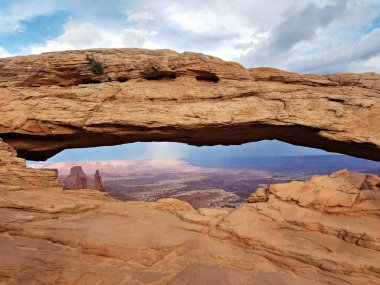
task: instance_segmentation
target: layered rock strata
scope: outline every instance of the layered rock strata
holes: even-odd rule
[[[11,147],[7,144],[3,142],[0,137],[0,187],[4,188],[15,189],[22,189],[45,188],[62,188],[62,185],[57,176],[57,171],[53,170],[47,170],[27,168],[25,160],[21,158],[17,157],[16,151]]]
[[[237,209],[194,209],[187,203],[172,198],[150,203],[117,201],[98,191],[64,191],[54,170],[27,169],[23,158],[39,160],[45,159],[66,148],[108,145],[138,141],[178,141],[196,145],[235,144],[264,139],[277,139],[296,144],[315,147],[380,161],[380,75],[374,74],[300,75],[267,68],[246,69],[238,64],[195,53],[180,54],[166,50],[114,49],[61,52],[34,56],[0,59],[0,188],[0,251],[4,257],[0,264],[0,283],[89,284],[313,284],[380,284],[379,176],[341,171],[328,176],[314,177],[308,181],[273,185],[259,190],[249,198],[250,202]]]
[[[13,190],[0,188],[0,250],[5,257],[0,264],[0,283],[11,284],[24,282],[54,284],[269,284],[380,284],[380,236],[379,223],[380,177],[343,171],[328,176],[313,177],[307,182],[271,185],[266,190],[266,199],[259,192],[259,202],[246,204],[237,209],[217,209],[201,208],[195,211],[188,203],[172,199],[163,199],[156,202],[121,202],[108,197],[105,193],[89,190],[68,191],[56,190]]]
[[[100,49],[93,50],[58,52],[39,55],[0,59],[0,137],[18,151],[20,157],[36,160],[43,160],[66,148],[99,146],[141,141],[177,141],[195,145],[238,144],[265,139],[277,139],[294,144],[303,145],[380,161],[380,75],[372,73],[361,74],[301,75],[269,68],[247,69],[236,63],[226,62],[214,57],[195,53],[178,53],[168,50],[118,49]]]

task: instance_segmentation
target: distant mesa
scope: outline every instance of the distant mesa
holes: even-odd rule
[[[65,187],[65,189],[76,190],[81,189],[85,189],[87,188],[87,184],[88,178],[81,166],[75,166],[71,168],[70,173],[63,181],[63,183]]]
[[[79,173],[77,173],[75,179],[72,184],[70,188],[72,190],[86,189],[87,187],[87,178],[81,177]]]
[[[75,166],[71,168],[70,173],[63,181],[64,186],[66,190],[70,190],[89,189],[89,179],[85,172],[83,171],[82,166]],[[99,170],[97,169],[94,176],[94,181],[92,186],[91,189],[99,191],[106,192],[105,191],[100,174]]]
[[[78,174],[79,176],[87,179],[88,178],[84,171],[83,172],[82,166],[75,166],[71,168],[69,177],[72,176],[76,176]]]
[[[86,174],[83,170],[81,166],[75,166],[71,168],[70,173],[63,181],[63,183],[65,187],[65,189],[75,190],[82,189],[86,189],[88,184],[87,182],[88,178]]]

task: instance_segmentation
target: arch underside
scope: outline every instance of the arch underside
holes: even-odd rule
[[[135,49],[105,49],[51,53],[34,56],[0,59],[0,138],[17,150],[19,157],[32,160],[44,160],[65,149],[111,145],[141,141],[176,141],[198,146],[207,145],[233,145],[268,139],[275,139],[297,145],[312,147],[368,159],[380,161],[380,75],[372,73],[362,74],[301,75],[269,68],[247,69],[236,63],[226,62],[213,57],[192,53],[178,53],[166,50],[154,51]],[[95,74],[86,58],[87,53],[102,67]]]
[[[342,142],[330,140],[319,135],[319,130],[298,126],[287,126],[289,127],[251,125],[247,126],[206,128],[190,130],[159,129],[153,130],[124,130],[129,135],[119,136],[107,134],[103,135],[97,134],[86,133],[79,135],[59,135],[48,137],[41,137],[35,136],[7,134],[3,135],[3,140],[19,151],[17,156],[30,160],[41,161],[49,158],[63,150],[71,148],[79,148],[116,145],[125,143],[158,141],[186,143],[190,145],[199,146],[226,145],[236,145],[263,140],[278,140],[292,144],[322,149],[327,151],[340,153],[367,159],[380,161],[380,154],[376,146],[369,144],[367,146],[359,145],[354,142]]]

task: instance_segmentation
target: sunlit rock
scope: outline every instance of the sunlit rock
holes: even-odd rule
[[[369,159],[380,161],[380,75],[373,73],[357,74],[301,75],[270,68],[245,68],[238,63],[226,62],[215,57],[190,52],[180,53],[168,50],[123,49],[98,49],[94,50],[58,52],[0,59],[0,137],[18,151],[19,156],[28,159],[41,161],[67,148],[99,146],[142,141],[177,141],[195,145],[238,144],[266,139],[276,139],[293,144],[307,146]],[[94,63],[103,66],[94,73]]]
[[[55,172],[26,168],[24,158],[42,160],[66,148],[119,144],[137,141],[178,141],[197,145],[234,144],[265,139],[277,139],[296,144],[315,147],[380,161],[380,76],[376,74],[301,75],[267,68],[247,69],[238,64],[195,53],[178,53],[166,50],[113,49],[61,52],[34,56],[0,59],[0,189],[0,251],[3,257],[0,264],[0,283],[75,284],[349,284],[380,284],[380,177],[373,175],[343,170],[330,175],[316,176],[304,181],[270,185],[260,189],[249,198],[250,202],[236,209],[194,209],[189,203],[171,198],[151,202],[123,202],[109,197],[107,193],[90,190],[63,191]],[[72,171],[70,180],[74,188],[87,188],[87,177],[79,167]]]
[[[188,203],[174,199],[162,199],[156,202],[123,202],[110,198],[104,192],[90,190],[64,191],[40,189],[16,191],[0,187],[0,250],[6,257],[0,264],[0,283],[17,283],[23,281],[27,273],[28,279],[41,283],[82,283],[113,282],[147,283],[147,277],[151,284],[183,284],[184,280],[189,284],[220,284],[221,278],[229,284],[380,284],[380,274],[379,183],[380,178],[374,175],[342,171],[326,176],[316,176],[292,188],[293,183],[268,185],[268,200],[245,204],[237,209],[194,209]],[[358,196],[350,206],[347,197],[353,193]],[[312,198],[306,202],[302,199],[305,192]],[[333,202],[329,201],[330,194],[339,194]]]

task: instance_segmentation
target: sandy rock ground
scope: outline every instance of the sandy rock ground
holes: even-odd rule
[[[104,193],[91,190],[66,191],[54,189],[41,189],[25,190],[4,188],[0,189],[0,245],[2,256],[0,267],[0,283],[9,284],[380,284],[380,237],[379,222],[380,180],[377,176],[340,171],[329,176],[319,176],[305,182],[272,185],[262,191],[268,191],[267,200],[255,203],[247,203],[237,209],[220,209],[202,208],[195,211],[188,203],[173,199],[163,199],[156,202],[122,202],[109,197]],[[303,201],[299,190],[293,184],[307,189],[308,202]],[[332,202],[330,196],[339,197],[336,193],[341,193],[340,202],[336,200]]]

